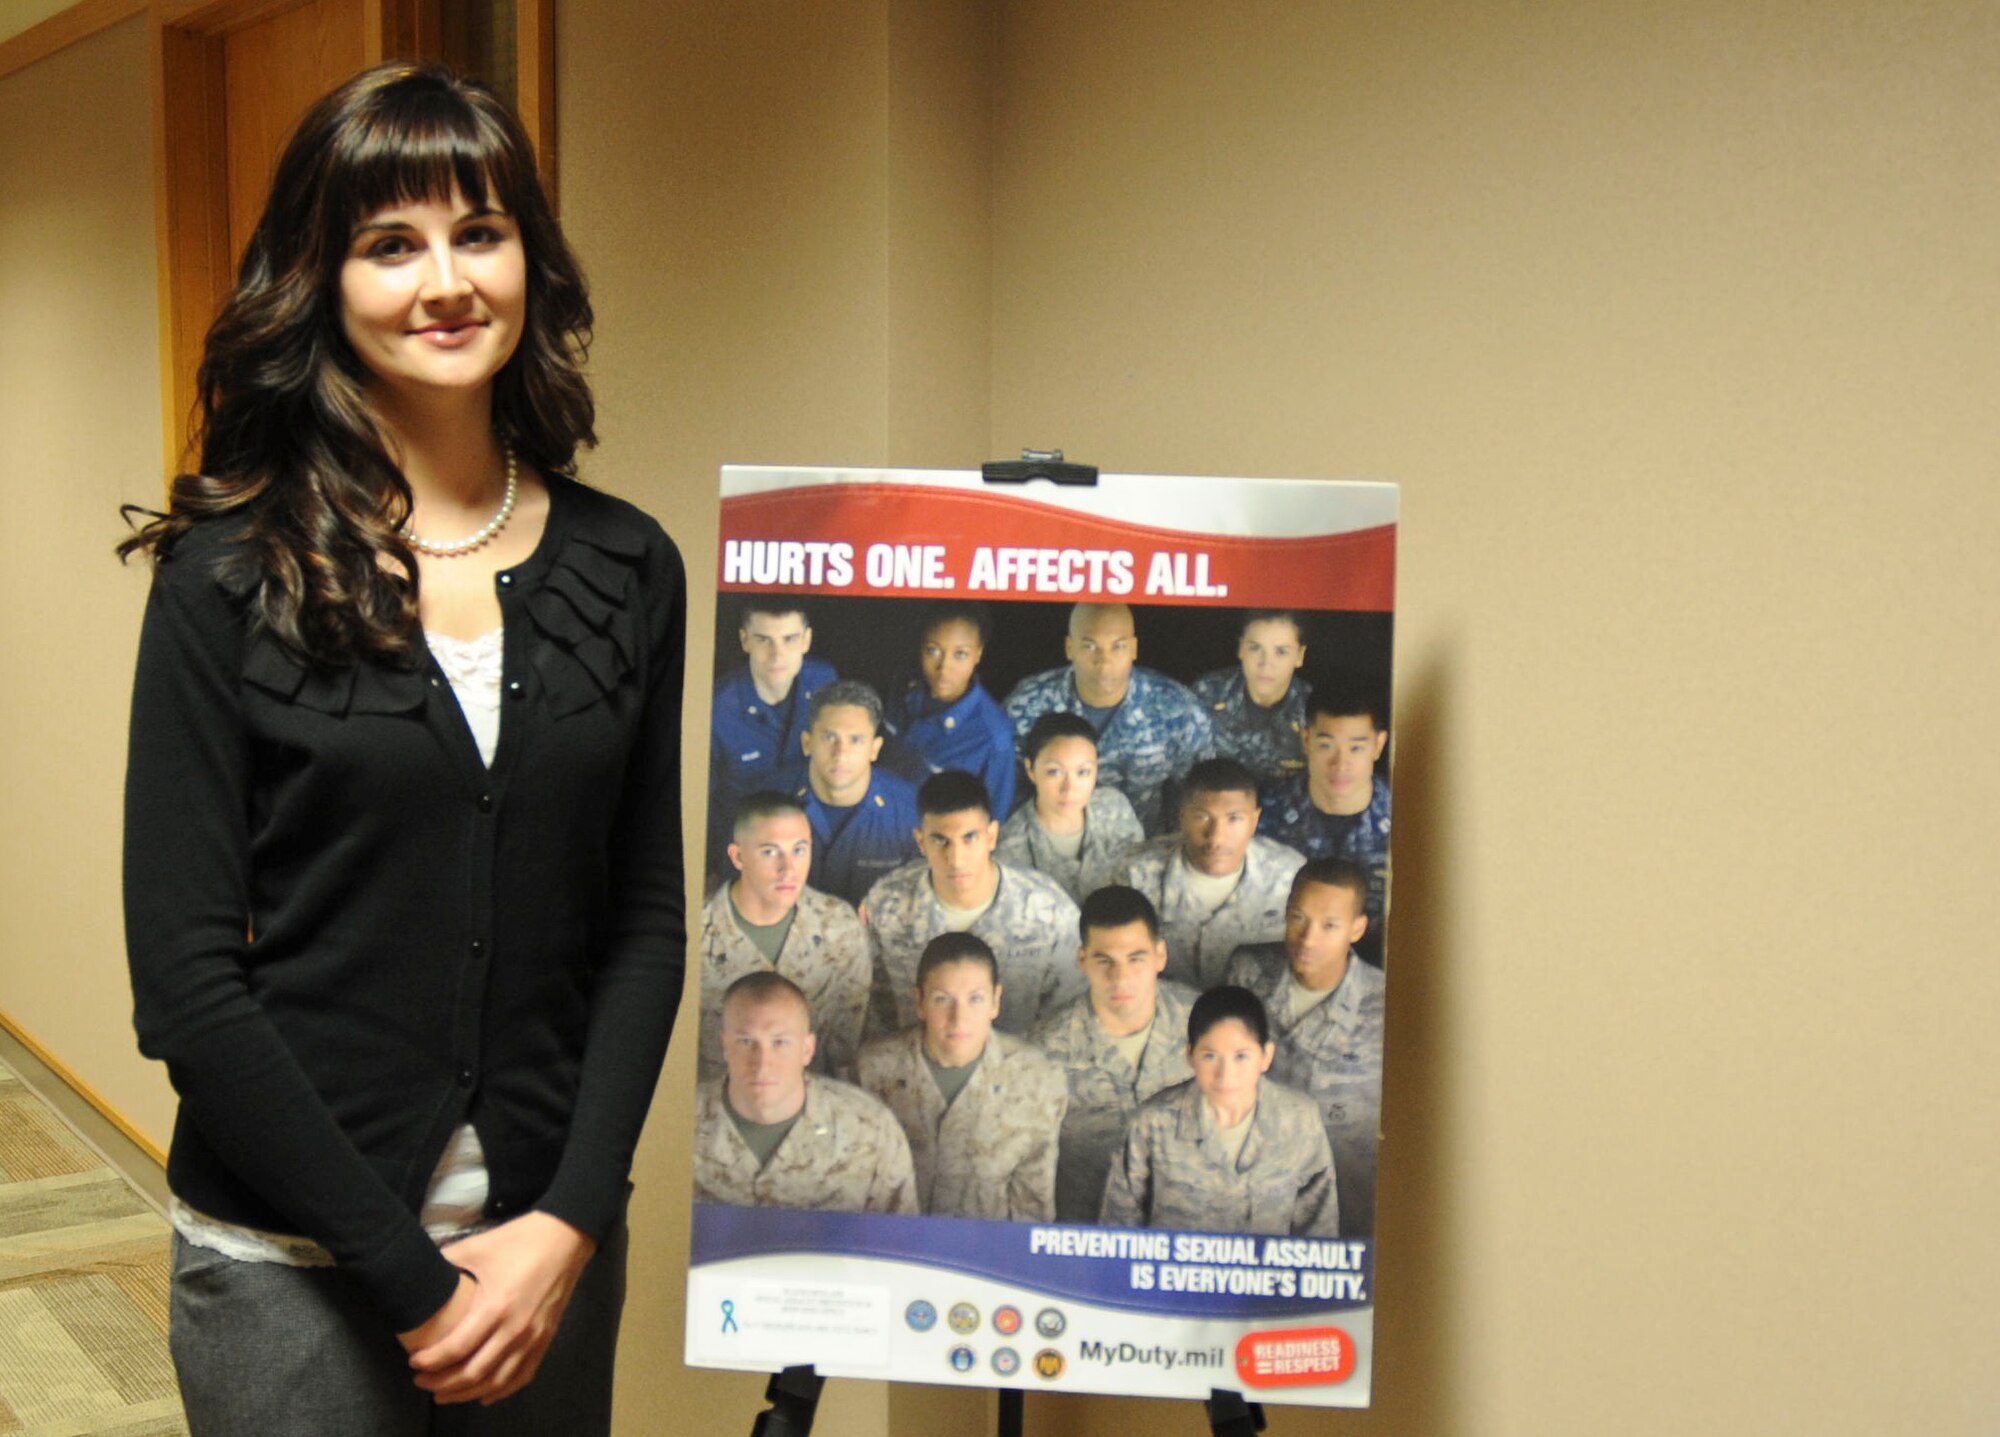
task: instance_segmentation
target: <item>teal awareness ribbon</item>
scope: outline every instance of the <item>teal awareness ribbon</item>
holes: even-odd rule
[[[721,1333],[741,1332],[734,1316],[735,1303],[726,1299],[721,1302],[722,1322]]]

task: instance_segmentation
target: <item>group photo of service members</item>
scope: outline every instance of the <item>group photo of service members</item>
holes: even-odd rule
[[[720,1203],[1284,1234],[1372,1236],[1379,1122],[1390,821],[1388,671],[1391,616],[1373,613],[723,594],[718,615],[706,898],[702,918],[696,1198]]]

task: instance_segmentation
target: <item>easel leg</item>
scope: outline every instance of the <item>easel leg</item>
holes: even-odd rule
[[[1266,1428],[1262,1404],[1246,1401],[1240,1393],[1232,1390],[1212,1389],[1211,1397],[1203,1402],[1215,1437],[1252,1437]]]
[[[767,1386],[765,1399],[772,1406],[757,1416],[750,1437],[809,1437],[824,1381],[811,1366],[794,1366],[774,1374]]]
[[[1024,1395],[1019,1389],[1001,1388],[998,1393],[997,1437],[1022,1437],[1024,1417]]]

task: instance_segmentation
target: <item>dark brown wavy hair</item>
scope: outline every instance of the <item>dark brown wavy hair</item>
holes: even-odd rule
[[[238,516],[243,532],[227,563],[255,582],[257,620],[289,651],[314,667],[340,667],[365,658],[409,662],[417,629],[417,564],[401,533],[414,501],[363,390],[367,374],[343,333],[339,275],[357,225],[382,208],[453,195],[509,212],[519,226],[527,265],[526,332],[494,382],[494,429],[522,460],[546,472],[570,474],[578,445],[594,446],[594,402],[581,371],[593,320],[586,285],[546,200],[529,141],[516,118],[491,92],[440,67],[391,62],[363,72],[316,102],[301,120],[277,166],[267,206],[247,246],[234,289],[206,336],[198,378],[199,471],[174,478],[166,515],[155,514],[117,547],[121,558],[142,550],[162,559],[198,521],[217,516]]]

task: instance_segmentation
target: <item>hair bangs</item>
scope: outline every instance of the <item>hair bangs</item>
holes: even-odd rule
[[[347,153],[333,160],[347,211],[340,219],[349,233],[370,215],[395,206],[432,201],[448,202],[457,194],[475,209],[518,210],[522,178],[516,174],[515,150],[500,122],[446,89],[411,89],[387,98],[345,137]]]

